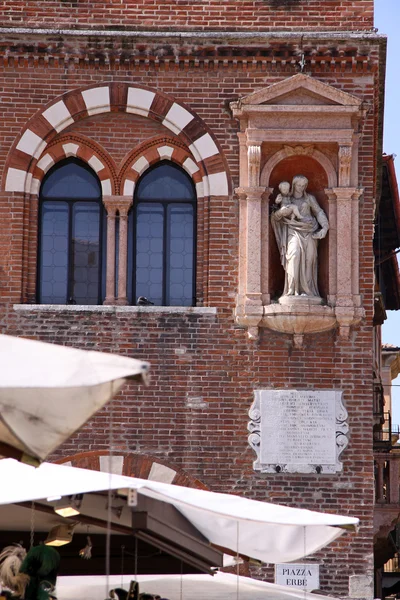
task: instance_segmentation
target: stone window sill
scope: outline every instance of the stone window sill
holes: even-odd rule
[[[13,309],[17,312],[70,312],[105,313],[113,314],[126,313],[130,314],[147,313],[160,314],[158,313],[179,314],[216,315],[218,310],[214,307],[157,306],[122,306],[100,305],[72,305],[28,304],[14,304]]]

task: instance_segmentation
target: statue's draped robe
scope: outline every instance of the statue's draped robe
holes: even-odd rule
[[[281,263],[285,271],[285,285],[283,295],[303,294],[308,296],[319,297],[317,282],[317,252],[318,240],[312,238],[312,234],[319,230],[319,224],[316,218],[317,214],[320,220],[328,220],[313,195],[305,193],[301,199],[292,198],[292,202],[297,205],[302,216],[302,221],[290,217],[285,217],[280,214],[281,208],[272,214],[271,221],[280,254]]]

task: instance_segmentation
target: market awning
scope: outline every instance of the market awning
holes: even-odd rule
[[[202,597],[211,600],[237,600],[237,587],[239,587],[239,600],[332,600],[329,596],[310,593],[297,588],[281,586],[245,577],[237,578],[235,575],[217,572],[214,576],[208,575],[178,575],[162,576],[158,575],[137,577],[140,592],[158,595],[169,600],[197,600]],[[107,577],[59,577],[57,581],[57,594],[58,600],[75,600],[80,597],[86,600],[98,600],[105,597],[109,589],[118,588],[128,589],[130,580],[135,579],[133,575],[109,577],[107,586]]]
[[[141,381],[146,377],[149,367],[148,363],[125,357],[107,353],[88,351],[10,336],[0,335],[0,455],[30,461],[41,462],[75,432],[97,411],[118,392],[128,379],[137,379]]]
[[[173,506],[182,515],[213,545],[268,563],[287,562],[297,560],[318,550],[331,542],[347,530],[356,530],[358,523],[358,518],[321,513],[271,504],[228,494],[223,494],[151,481],[53,464],[45,463],[36,469],[11,459],[2,459],[0,463],[0,480],[8,483],[0,490],[0,505],[45,500],[50,497],[116,490],[121,498],[126,497],[129,489],[137,490],[138,494]],[[103,505],[105,510],[106,498]]]

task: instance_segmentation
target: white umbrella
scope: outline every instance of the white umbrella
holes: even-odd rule
[[[0,335],[0,455],[18,458],[25,453],[27,461],[30,457],[41,462],[78,429],[98,410],[117,393],[128,379],[145,377],[149,367],[148,363],[129,358],[101,352],[87,351],[4,335]]]
[[[173,505],[214,545],[269,563],[278,563],[295,561],[322,548],[338,537],[347,529],[355,530],[359,519],[293,508],[252,500],[234,495],[218,493],[84,469],[44,463],[37,469],[10,459],[2,459],[0,463],[0,481],[8,482],[0,489],[0,505],[44,499],[50,497],[111,490],[121,490],[136,489],[138,493]]]
[[[237,600],[237,587],[239,587],[239,600],[333,600],[328,596],[306,592],[301,589],[287,586],[281,586],[249,578],[218,572],[214,576],[208,575],[150,575],[152,576],[138,575],[136,579],[139,583],[140,592],[144,592],[160,596],[169,600],[197,600],[202,597],[211,600]],[[57,577],[57,600],[75,600],[83,598],[87,600],[98,600],[105,597],[105,589],[108,585],[107,593],[110,589],[119,588],[128,589],[130,581],[136,578],[132,575],[103,577],[83,576]]]

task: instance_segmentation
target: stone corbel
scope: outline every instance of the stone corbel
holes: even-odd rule
[[[339,186],[346,188],[350,186],[351,182],[352,151],[352,145],[340,145],[338,154],[339,164]]]
[[[257,188],[260,183],[260,176],[261,154],[261,145],[248,145],[248,180],[250,188]]]
[[[107,195],[103,197],[103,202],[107,212],[107,246],[106,269],[106,293],[105,304],[119,304],[123,305],[127,304],[127,227],[128,213],[133,201],[132,196]],[[118,285],[117,298],[115,295],[115,278],[116,280],[115,265],[116,231],[116,222],[117,212],[119,215],[119,244],[118,267]]]

